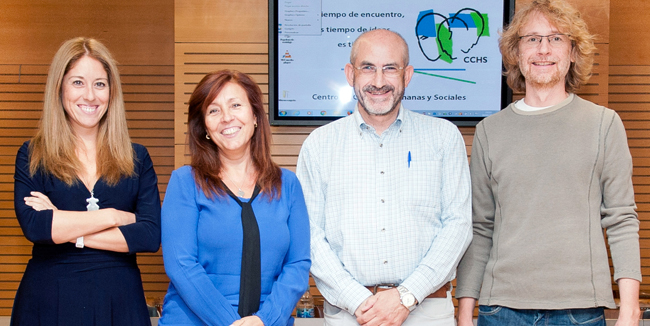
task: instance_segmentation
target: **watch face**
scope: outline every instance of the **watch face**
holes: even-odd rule
[[[413,294],[409,293],[408,293],[404,295],[403,295],[401,299],[403,305],[407,307],[410,307],[414,305],[415,303],[415,298]]]

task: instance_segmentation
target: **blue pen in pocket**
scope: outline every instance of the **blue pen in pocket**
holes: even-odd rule
[[[408,168],[410,168],[411,160],[411,153],[409,150],[408,155],[407,161],[408,165]]]

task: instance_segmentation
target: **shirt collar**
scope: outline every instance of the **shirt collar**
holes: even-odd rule
[[[354,120],[360,135],[365,131],[375,133],[375,128],[365,122],[359,111],[358,105],[353,114]],[[403,107],[401,103],[400,105],[398,115],[393,123],[388,128],[385,133],[394,130],[401,130],[403,123],[408,116],[404,113],[405,109]]]

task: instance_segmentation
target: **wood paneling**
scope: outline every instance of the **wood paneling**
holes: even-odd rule
[[[617,66],[647,66],[650,62],[650,42],[646,41],[650,38],[650,23],[647,18],[650,11],[650,1],[644,0],[628,0],[624,1],[611,1],[610,45],[612,49],[610,60],[610,65]]]
[[[0,63],[20,64],[24,63],[37,64],[49,64],[54,54],[64,40],[79,36],[83,36],[96,38],[103,42],[121,64],[170,65],[173,54],[173,31],[174,7],[173,0],[148,1],[144,0],[89,1],[83,0],[1,0],[0,5]]]
[[[597,43],[610,43],[610,0],[566,0],[576,7],[580,12],[582,17],[586,22],[589,29],[590,33],[595,34]],[[521,1],[517,1],[518,4]]]
[[[260,0],[175,0],[175,43],[201,43],[205,42],[244,43],[266,43],[268,36],[267,31],[268,1]],[[234,43],[233,48],[238,47]]]
[[[610,97],[609,106],[618,112],[622,119],[627,130],[630,149],[633,156],[634,170],[633,180],[635,188],[635,198],[637,203],[639,218],[641,222],[640,240],[641,246],[641,256],[645,258],[650,257],[650,132],[648,128],[650,124],[650,65],[610,65],[610,72],[609,91]],[[641,288],[642,292],[650,293],[650,282],[646,280],[650,277],[650,260],[642,258],[642,271],[644,278]],[[612,37],[620,32],[612,28]]]
[[[650,62],[650,43],[641,41],[650,36],[650,22],[646,19],[641,19],[642,15],[650,10],[650,2],[642,0],[631,0],[629,1],[612,1],[611,6],[610,45],[611,51],[609,77],[609,107],[617,111],[621,117],[626,128],[628,136],[628,143],[633,156],[634,172],[633,179],[640,223],[640,239],[642,263],[642,273],[645,281],[641,284],[641,291],[650,296],[650,217]]]

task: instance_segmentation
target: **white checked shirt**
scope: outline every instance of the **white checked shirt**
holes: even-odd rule
[[[388,283],[401,284],[411,291],[419,302],[455,277],[455,268],[472,238],[470,179],[465,144],[457,127],[447,121],[414,113],[401,107],[396,121],[378,137],[373,127],[365,123],[357,110],[352,115],[316,129],[304,142],[297,164],[297,174],[303,188],[311,223],[311,272],[320,291],[328,302],[353,314],[362,302],[372,294],[363,286]]]

